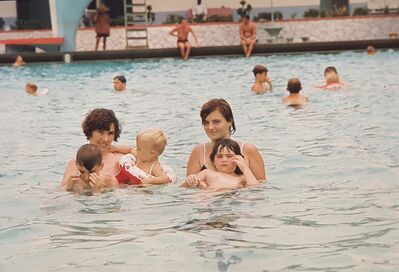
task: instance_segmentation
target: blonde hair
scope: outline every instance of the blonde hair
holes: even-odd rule
[[[327,84],[336,83],[340,83],[339,77],[337,73],[333,72],[328,72],[327,74],[326,72],[325,79]]]
[[[167,143],[167,137],[163,131],[161,129],[157,128],[149,128],[143,130],[139,132],[136,138],[136,140],[140,141],[144,141],[148,143],[151,143],[153,149],[160,155],[162,154],[164,150]]]
[[[26,87],[32,89],[35,93],[37,89],[38,88],[36,84],[29,82],[27,84],[26,82]]]

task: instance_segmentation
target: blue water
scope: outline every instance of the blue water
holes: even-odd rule
[[[0,67],[0,119],[2,131],[0,137],[0,271],[322,271],[399,271],[399,69],[399,51],[381,51],[371,58],[362,52],[328,54],[278,55],[274,56],[193,58],[187,62],[177,59],[59,64],[36,64],[20,68]],[[177,170],[179,183],[161,187],[117,189],[111,192],[92,196],[78,196],[64,192],[59,185],[67,161],[73,158],[78,147],[86,141],[79,127],[86,113],[97,106],[113,109],[124,127],[119,143],[132,145],[139,130],[148,127],[162,127],[169,137],[169,143],[161,159]],[[235,139],[256,144],[265,159],[269,181],[258,188],[246,189],[219,195],[208,195],[195,190],[177,188],[184,177],[186,161],[195,143],[207,141],[199,115],[200,106],[209,99],[223,97],[231,104],[237,125]],[[300,77],[304,94],[310,97],[310,104],[301,109],[287,108],[280,103],[290,77]],[[250,71],[258,63],[265,64],[274,83],[274,93],[257,96],[248,91],[254,77]],[[314,87],[323,83],[322,74],[325,66],[335,65],[347,87],[338,91],[323,91]],[[41,87],[50,88],[49,96],[30,97],[23,92],[26,81],[34,81]],[[112,77],[123,73],[128,79],[128,90],[124,93],[113,93]]]

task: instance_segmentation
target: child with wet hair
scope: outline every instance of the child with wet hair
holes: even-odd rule
[[[180,187],[199,187],[206,190],[237,189],[247,186],[260,184],[259,182],[255,177],[242,156],[238,143],[230,139],[221,139],[216,142],[210,155],[210,158],[216,169],[216,171],[209,169],[205,169],[198,173],[188,176],[185,181]]]
[[[45,95],[49,92],[47,88],[45,88],[39,91],[38,88],[38,87],[35,83],[29,82],[25,84],[25,92],[30,95],[35,96],[40,96]]]
[[[68,181],[64,186],[64,189],[68,191],[79,192],[77,193],[88,192],[101,191],[108,188],[114,188],[117,184],[116,179],[106,175],[102,173],[103,166],[102,155],[101,151],[96,145],[90,144],[86,144],[81,146],[77,152],[76,157],[76,167],[78,170]]]
[[[297,78],[292,78],[288,81],[287,86],[287,90],[290,94],[289,95],[284,97],[283,99],[283,103],[288,106],[299,106],[303,105],[307,103],[309,99],[305,96],[300,94],[300,92],[302,89],[301,83],[299,79]]]
[[[160,163],[158,159],[163,152],[167,143],[167,138],[164,132],[158,128],[151,128],[140,131],[136,138],[136,149],[133,148],[130,150],[131,154],[124,155],[119,161],[120,172],[116,177],[119,183],[135,185],[144,184],[164,184],[175,181],[175,172],[165,165]]]
[[[337,70],[334,66],[330,66],[326,68],[325,67],[324,74],[325,80],[325,84],[321,86],[320,87],[320,88],[325,89],[329,89],[340,88],[342,87],[342,83],[340,80]]]
[[[251,88],[252,92],[256,94],[262,94],[269,91],[270,93],[272,90],[272,82],[270,78],[267,77],[268,69],[263,65],[255,65],[252,72],[253,72],[255,77],[255,81]]]

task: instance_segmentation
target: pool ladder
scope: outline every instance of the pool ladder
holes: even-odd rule
[[[147,9],[146,0],[124,0],[125,21],[126,39],[126,48],[148,48],[148,41],[147,28],[148,24]]]

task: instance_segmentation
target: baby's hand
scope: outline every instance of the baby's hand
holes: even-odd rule
[[[186,182],[189,186],[190,187],[198,187],[200,183],[200,181],[197,176],[196,174],[192,174],[188,176],[187,175],[185,182],[186,180]]]

